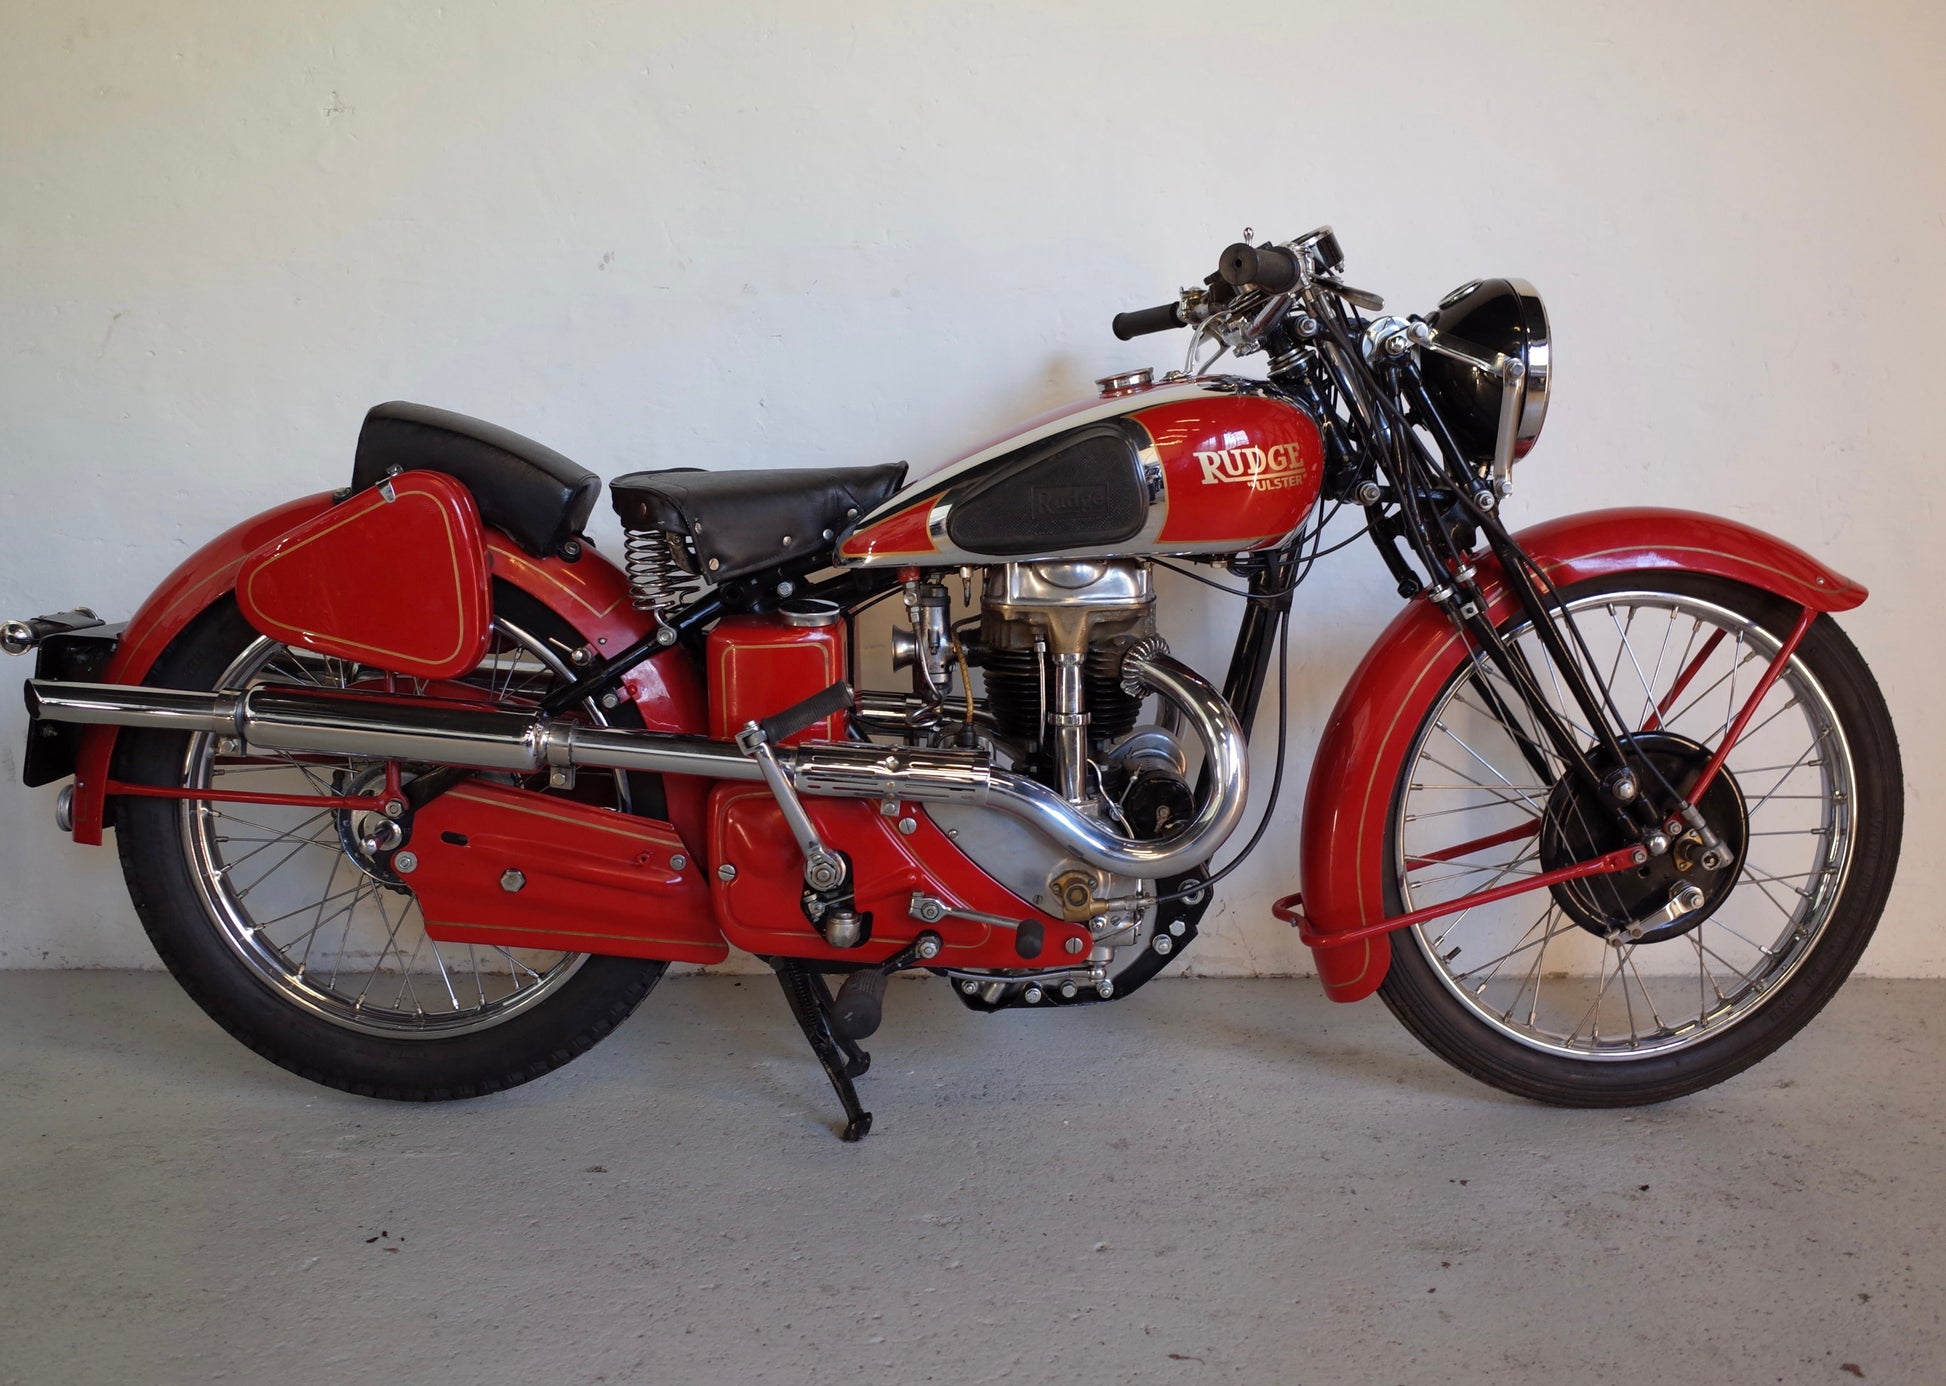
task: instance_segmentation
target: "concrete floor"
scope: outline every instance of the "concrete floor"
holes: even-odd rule
[[[657,992],[624,1031],[559,1074],[498,1098],[433,1108],[383,1104],[322,1091],[266,1064],[224,1036],[160,975],[0,973],[0,1381],[19,1382],[749,1383],[984,1382],[1510,1383],[1946,1381],[1946,1109],[1946,983],[1854,982],[1810,1032],[1752,1073],[1700,1097],[1632,1113],[1562,1113],[1496,1096],[1423,1055],[1377,1003],[1333,1008],[1309,981],[1165,983],[1109,1008],[992,1018],[965,1013],[937,982],[895,985],[865,1092],[879,1128],[859,1147],[834,1138],[835,1105],[769,979],[677,980]]]

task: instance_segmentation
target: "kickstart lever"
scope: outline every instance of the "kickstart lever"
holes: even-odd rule
[[[761,721],[751,721],[736,735],[738,750],[755,761],[805,859],[804,878],[809,888],[823,895],[843,886],[847,874],[846,861],[823,844],[789,777],[775,756],[770,743],[786,738],[839,711],[850,707],[854,700],[850,685],[842,679],[823,691]]]

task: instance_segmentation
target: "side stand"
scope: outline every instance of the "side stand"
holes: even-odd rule
[[[793,1015],[825,1071],[844,1108],[847,1120],[841,1138],[849,1143],[860,1140],[871,1130],[872,1114],[864,1110],[852,1080],[868,1071],[871,1057],[854,1042],[838,1033],[831,1021],[834,1000],[822,976],[801,961],[774,960],[772,964]]]

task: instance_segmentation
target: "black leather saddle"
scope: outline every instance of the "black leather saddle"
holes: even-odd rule
[[[903,462],[878,466],[819,470],[710,471],[681,469],[638,472],[610,482],[613,506],[625,529],[673,531],[689,536],[705,579],[717,584],[795,560],[821,557],[852,523],[891,497],[902,485],[908,468]]]
[[[391,474],[412,470],[431,470],[450,475],[471,490],[484,521],[507,534],[523,549],[540,557],[560,553],[561,546],[584,531],[600,491],[600,478],[563,456],[520,435],[469,416],[397,400],[379,405],[368,411],[357,444],[352,485],[354,493],[377,484]]]

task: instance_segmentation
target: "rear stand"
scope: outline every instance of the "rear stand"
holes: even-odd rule
[[[847,1120],[840,1136],[847,1142],[859,1141],[871,1130],[872,1114],[864,1110],[852,1080],[869,1070],[870,1056],[832,1024],[834,1000],[822,975],[801,961],[775,960],[770,961],[793,1014],[842,1103]]]

